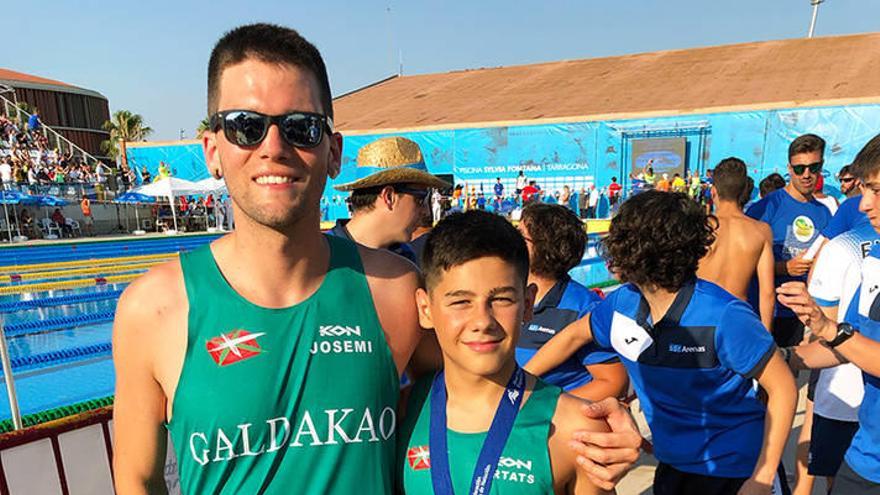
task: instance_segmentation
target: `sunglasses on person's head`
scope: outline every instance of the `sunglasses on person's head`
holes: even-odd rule
[[[288,144],[300,148],[312,148],[317,146],[321,143],[325,131],[332,134],[332,120],[328,117],[320,114],[308,112],[293,112],[285,114],[272,116],[249,110],[227,110],[218,112],[211,116],[210,121],[211,128],[214,132],[222,128],[227,139],[234,144],[245,147],[256,146],[264,140],[271,124],[277,125],[281,135]]]
[[[824,162],[818,162],[806,165],[790,165],[794,173],[799,176],[804,174],[804,171],[808,168],[812,174],[816,174],[821,171]]]

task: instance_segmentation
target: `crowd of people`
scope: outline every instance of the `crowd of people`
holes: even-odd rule
[[[771,192],[774,177],[744,212],[754,187],[742,160],[731,157],[718,163],[709,177],[659,179],[647,169],[655,185],[620,202],[599,250],[620,286],[606,296],[572,281],[567,272],[581,260],[587,243],[579,213],[566,205],[526,200],[518,224],[474,206],[434,223],[431,191],[452,187],[428,172],[418,144],[402,137],[381,138],[359,149],[357,180],[335,187],[349,193],[353,214],[325,236],[319,231],[320,199],[326,180],[340,173],[342,137],[332,129],[332,101],[324,63],[317,49],[292,29],[258,23],[234,29],[217,41],[208,64],[208,111],[216,125],[205,136],[205,159],[213,177],[224,177],[238,218],[233,233],[147,273],[126,289],[117,307],[113,349],[116,368],[114,478],[118,493],[146,493],[163,483],[167,427],[176,451],[182,493],[557,493],[610,493],[646,444],[620,401],[632,387],[651,431],[650,450],[658,462],[652,487],[655,495],[789,494],[782,460],[797,405],[797,370],[816,369],[808,455],[800,456],[795,493],[809,493],[812,475],[826,477],[831,494],[880,494],[880,372],[875,357],[880,348],[880,247],[880,135],[868,142],[839,180],[863,196],[844,201],[834,215],[815,193],[824,167],[825,141],[810,133],[793,140],[785,157],[789,180]],[[534,195],[537,187],[523,176],[515,195]]]
[[[18,190],[32,194],[48,194],[53,187],[62,186],[73,186],[74,195],[82,195],[82,186],[93,186],[100,200],[107,194],[127,191],[137,183],[134,172],[124,165],[117,168],[111,167],[100,161],[93,165],[87,164],[81,156],[74,154],[72,149],[64,153],[49,146],[49,141],[39,118],[39,112],[37,108],[27,122],[19,122],[6,116],[0,115],[0,180],[5,190]]]

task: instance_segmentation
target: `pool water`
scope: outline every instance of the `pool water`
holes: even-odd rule
[[[11,328],[7,338],[21,413],[25,415],[112,395],[114,390],[114,371],[109,347],[112,331],[112,321],[81,324],[75,321],[62,328],[41,329],[40,325],[60,319],[75,319],[91,315],[113,315],[118,299],[118,292],[125,288],[126,284],[109,284],[89,287],[18,294],[0,295],[0,307],[20,301],[40,300],[41,304],[51,305],[10,311],[1,314],[4,326]],[[585,285],[600,283],[609,279],[606,267],[591,244],[580,265],[571,271],[572,278]],[[79,246],[77,254],[80,258],[122,256],[121,252],[135,254],[159,252],[160,248],[170,249],[181,246],[162,239],[161,246],[149,246],[138,240],[136,248],[109,251],[103,248],[90,251],[87,246]],[[51,303],[65,301],[68,296],[109,292],[112,298],[56,305]],[[11,418],[8,396],[0,390],[0,420]],[[205,236],[199,244],[188,240],[186,250],[217,238]],[[35,321],[36,328],[14,329]],[[44,262],[45,256],[38,256],[39,262]],[[16,284],[0,283],[0,287]],[[60,280],[67,277],[60,277],[49,281]]]

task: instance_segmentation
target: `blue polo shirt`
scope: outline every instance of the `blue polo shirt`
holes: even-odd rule
[[[712,476],[734,478],[751,476],[758,459],[763,440],[765,407],[757,398],[753,378],[760,373],[776,349],[773,339],[749,306],[717,285],[701,279],[693,279],[681,288],[664,317],[658,323],[652,323],[648,304],[637,287],[628,283],[614,291],[592,311],[590,319],[594,339],[601,347],[612,348],[620,355],[638,395],[653,436],[654,451],[657,459],[683,472]]]
[[[828,239],[831,239],[856,227],[865,226],[872,228],[868,219],[865,213],[859,211],[859,204],[862,196],[858,195],[847,199],[840,204],[836,213],[835,213],[822,231],[822,235]]]
[[[768,224],[771,228],[773,236],[773,252],[775,261],[787,261],[796,257],[807,250],[832,217],[827,207],[814,199],[806,202],[801,202],[795,199],[783,188],[769,194],[749,208],[746,213],[750,217]],[[791,318],[796,317],[792,311],[776,301],[775,316]],[[806,275],[797,277],[789,276],[777,276],[774,283],[777,287],[786,282],[794,280],[806,282]]]
[[[413,263],[419,266],[419,261],[413,249],[406,243],[396,243],[386,249],[409,260]],[[327,231],[327,233],[335,236],[340,237],[356,242],[348,231],[346,225],[349,220],[347,219],[338,219],[334,227]]]
[[[863,372],[864,386],[864,396],[859,412],[859,428],[855,435],[845,456],[846,463],[860,476],[875,483],[880,483],[880,378]],[[857,328],[862,335],[876,341],[880,341],[880,283],[880,246],[875,245],[862,265],[862,283],[848,308],[845,320]]]
[[[563,279],[559,280],[534,308],[534,315],[531,321],[521,329],[516,351],[516,360],[521,366],[526,364],[547,341],[569,324],[583,317],[602,301],[601,296],[567,276]],[[596,344],[592,343],[581,348],[562,364],[540,377],[544,380],[567,391],[587,384],[592,381],[592,376],[584,366],[610,362],[615,362],[619,360],[614,352],[599,349]]]

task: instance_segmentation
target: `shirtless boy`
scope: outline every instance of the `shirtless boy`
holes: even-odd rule
[[[772,233],[768,224],[749,218],[743,213],[741,205],[742,193],[747,184],[747,169],[745,163],[737,158],[728,158],[721,161],[714,170],[714,183],[711,187],[717,222],[714,241],[705,257],[700,262],[696,276],[717,284],[744,301],[748,301],[750,282],[757,276],[759,300],[757,306],[761,321],[767,329],[771,329],[775,300],[774,261],[772,247]]]

